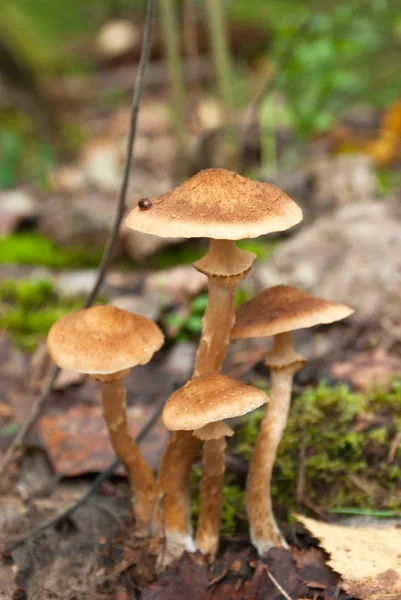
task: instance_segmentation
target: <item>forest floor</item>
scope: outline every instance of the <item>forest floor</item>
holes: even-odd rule
[[[155,599],[240,600],[401,600],[401,555],[394,540],[401,539],[401,320],[399,314],[401,231],[398,225],[400,188],[387,183],[397,179],[397,163],[386,173],[361,141],[358,114],[302,146],[295,169],[279,171],[276,180],[304,209],[305,222],[284,236],[242,243],[259,256],[255,268],[238,293],[239,304],[264,287],[283,282],[299,286],[313,294],[348,303],[357,311],[345,324],[297,334],[295,343],[309,361],[295,379],[293,413],[277,464],[274,494],[276,511],[291,549],[272,550],[265,561],[258,559],[248,539],[244,494],[247,465],[262,413],[239,421],[228,453],[221,549],[215,564],[208,569],[199,554],[186,554],[163,574],[155,576],[155,555],[133,538],[127,483],[120,467],[76,511],[36,537],[23,540],[10,551],[10,546],[37,526],[62,513],[88,491],[96,476],[109,467],[114,458],[101,413],[98,384],[72,373],[62,373],[0,495],[0,598],[18,600],[151,600]],[[93,83],[64,80],[63,127],[84,140],[72,160],[64,159],[46,182],[20,183],[0,195],[0,450],[5,451],[43,386],[51,366],[43,345],[48,328],[62,314],[79,307],[92,285],[113,212],[122,174],[125,138],[128,123],[127,66],[95,74]],[[129,424],[135,437],[173,389],[189,380],[206,302],[206,280],[190,266],[206,247],[203,241],[172,244],[151,236],[145,238],[123,228],[117,253],[100,298],[160,322],[167,338],[165,349],[147,367],[137,367],[127,379]],[[131,207],[143,196],[152,197],[171,188],[179,171],[162,70],[156,61],[151,70],[150,83],[141,110],[129,195]],[[198,110],[188,127],[193,149],[187,174],[209,166],[230,166],[221,137],[221,104],[214,98],[193,96]],[[262,343],[239,342],[231,347],[223,372],[267,389],[269,376],[260,361]],[[168,437],[159,419],[141,443],[142,452],[156,471]],[[255,141],[253,124],[237,169],[259,168],[261,148]],[[368,130],[379,136],[381,113],[371,110]],[[87,97],[94,87],[102,91],[102,110]],[[357,140],[358,153],[344,154],[339,146]],[[191,484],[196,498],[200,471],[196,464]],[[283,145],[294,142],[290,132],[276,132]],[[118,100],[125,108],[114,108],[112,94],[120,84]],[[50,93],[57,97],[60,82],[56,81]]]

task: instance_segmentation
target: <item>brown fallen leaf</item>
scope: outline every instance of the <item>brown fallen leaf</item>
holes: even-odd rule
[[[101,472],[114,460],[114,453],[110,443],[108,434],[100,405],[86,406],[73,405],[62,412],[58,412],[43,416],[38,423],[38,431],[58,475],[65,477],[77,476],[90,472]],[[168,433],[162,425],[158,422],[141,445],[141,450],[153,469],[157,467],[168,437]],[[149,406],[129,407],[127,412],[130,431],[134,438],[140,430],[152,415],[155,408]],[[124,473],[121,469],[117,472]]]
[[[355,528],[323,523],[301,516],[296,517],[310,532],[313,536],[319,539],[321,545],[330,555],[328,563],[334,570],[341,574],[343,581],[341,587],[348,593],[364,600],[401,600],[401,531],[393,527],[377,529],[365,527]]]
[[[387,383],[395,376],[401,374],[401,361],[399,356],[391,355],[384,349],[380,348],[372,352],[361,352],[353,356],[350,360],[336,363],[332,366],[331,371],[334,377],[340,379],[348,380],[354,384],[359,390],[364,390],[374,385]]]

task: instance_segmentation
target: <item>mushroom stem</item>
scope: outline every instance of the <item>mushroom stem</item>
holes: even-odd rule
[[[102,383],[102,390],[103,412],[112,444],[116,454],[126,470],[135,499],[135,512],[138,522],[138,531],[147,535],[151,533],[155,502],[157,497],[157,489],[153,473],[143,456],[138,446],[134,441],[129,431],[126,415],[125,389],[124,380],[121,378],[115,381]]]
[[[252,542],[261,557],[265,557],[271,547],[288,547],[286,542],[279,530],[273,514],[271,494],[271,479],[278,448],[286,426],[291,402],[292,384],[294,374],[303,366],[304,361],[292,348],[291,334],[280,334],[275,337],[275,345],[273,351],[266,353],[266,362],[270,369],[271,382],[270,397],[266,412],[261,424],[249,470],[246,493],[247,509],[250,525],[250,533]],[[289,363],[273,366],[272,362],[286,360],[290,355],[293,360]]]
[[[200,487],[200,505],[201,509],[199,517],[196,538],[196,543],[201,552],[213,562],[216,555],[218,547],[221,514],[222,510],[222,494],[221,492],[223,488],[225,467],[224,462],[224,454],[226,446],[225,436],[217,439],[205,441],[203,447],[202,470],[202,477]]]
[[[189,492],[189,478],[191,466],[199,453],[201,442],[193,436],[191,431],[177,431],[172,434],[162,460],[159,472],[159,485],[161,492],[164,496],[162,508],[164,525],[165,545],[166,550],[164,560],[165,564],[180,556],[184,550],[195,551],[195,545],[192,538]],[[159,529],[161,529],[161,520],[159,516]]]
[[[202,334],[196,358],[196,362],[194,376],[202,375],[210,373],[219,372],[225,357],[235,319],[235,298],[236,282],[232,283],[229,278],[215,279],[208,277],[208,302],[202,323]]]
[[[208,303],[202,322],[202,334],[197,354],[194,375],[202,375],[220,371],[230,342],[231,332],[235,322],[235,293],[238,282],[245,277],[249,270],[249,254],[238,249],[235,242],[227,240],[211,240],[209,253],[203,260],[204,265],[208,260],[215,268],[218,264],[228,275],[215,278],[208,276]],[[219,536],[221,510],[223,499],[224,475],[224,454],[226,443],[224,437],[217,440],[204,441],[200,498],[200,508],[196,541],[200,550],[213,561],[217,552]],[[202,264],[202,258],[197,265]]]
[[[238,249],[234,241],[226,240],[211,240],[209,252],[194,266],[199,270],[206,273],[210,270],[220,269],[224,274],[215,278],[208,274],[208,303],[202,322],[202,333],[195,364],[194,376],[220,372],[230,340],[231,331],[235,321],[235,292],[237,283],[246,276],[254,258],[252,254]],[[190,499],[188,485],[190,469],[200,450],[200,441],[190,433],[185,431],[177,431],[170,439],[159,470],[160,492],[166,494],[164,501],[164,509],[167,557],[178,558],[184,549],[190,549],[192,537],[190,522]],[[200,521],[207,520],[207,515],[203,516],[203,511],[207,511],[201,493]],[[223,479],[221,479],[221,489],[215,493],[221,496],[223,491]],[[223,455],[215,457],[215,461],[223,461]],[[179,537],[182,541],[181,547],[176,543]],[[217,537],[219,528],[217,523]],[[192,541],[193,551],[195,546]]]

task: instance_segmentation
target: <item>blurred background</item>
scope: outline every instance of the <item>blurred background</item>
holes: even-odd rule
[[[368,396],[370,386],[390,382],[401,372],[401,225],[401,2],[397,0],[352,0],[324,3],[313,0],[159,0],[145,94],[141,107],[128,198],[131,209],[140,198],[162,194],[187,177],[206,167],[225,167],[280,186],[304,208],[304,222],[282,235],[243,241],[239,245],[259,255],[253,271],[238,291],[238,304],[266,286],[287,282],[315,295],[353,305],[357,313],[345,323],[312,332],[300,332],[297,343],[310,362],[297,376],[296,391],[301,393],[306,384],[319,386],[301,401],[321,408],[313,413],[310,445],[316,448],[315,431],[322,431],[322,420],[338,408],[343,438],[337,455],[309,455],[309,511],[327,488],[326,467],[344,475],[340,496],[322,504],[377,505],[377,496],[359,479],[349,480],[349,472],[375,477],[384,459],[381,485],[392,492],[378,503],[388,509],[401,501],[393,482],[401,477],[400,457],[393,439],[401,425],[401,386],[382,396]],[[138,0],[1,1],[0,13],[0,449],[7,447],[50,369],[43,342],[50,325],[65,313],[80,307],[93,283],[115,209],[122,176],[132,93],[143,35],[145,2]],[[204,240],[166,240],[123,230],[100,299],[157,320],[168,338],[161,356],[145,368],[136,368],[129,387],[134,432],[150,414],[153,402],[190,376],[206,300],[205,278],[190,266],[206,249]],[[51,480],[102,471],[112,458],[98,403],[98,388],[75,374],[62,373],[45,416],[40,420],[31,444],[45,452]],[[266,387],[266,374],[259,362],[261,343],[237,342],[231,349],[225,372]],[[290,437],[276,490],[284,497],[291,495],[299,447]],[[241,474],[258,426],[251,421],[231,463],[231,470]],[[161,428],[155,430],[145,451],[155,467],[166,439]],[[44,484],[37,475],[34,483],[22,473],[20,483],[27,496]],[[242,502],[241,487],[233,488],[228,520],[238,513],[236,502]],[[351,388],[325,388],[345,381]],[[356,422],[358,414],[378,416]],[[341,457],[349,460],[345,475]]]

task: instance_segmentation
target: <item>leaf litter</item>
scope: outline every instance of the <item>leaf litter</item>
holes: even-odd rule
[[[331,556],[326,563],[342,576],[341,587],[347,592],[356,596],[362,600],[401,600],[401,530],[399,526],[393,526],[379,528],[367,527],[354,528],[341,525],[322,523],[306,517],[298,516],[297,518],[320,542],[321,547]]]

